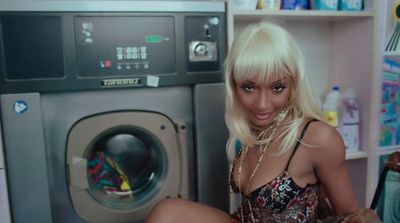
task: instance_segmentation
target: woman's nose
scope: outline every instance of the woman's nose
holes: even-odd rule
[[[261,111],[267,109],[269,107],[270,103],[269,99],[268,101],[268,97],[267,93],[263,92],[260,92],[260,93],[257,98],[255,102],[255,107],[256,105],[257,109]]]

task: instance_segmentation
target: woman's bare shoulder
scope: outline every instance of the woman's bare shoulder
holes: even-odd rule
[[[304,137],[304,141],[309,149],[309,154],[311,159],[317,164],[327,164],[326,162],[330,163],[333,165],[338,165],[344,160],[345,156],[345,148],[343,140],[338,131],[333,127],[321,121],[312,122],[308,128],[306,133]]]
[[[346,152],[343,140],[338,131],[334,128],[322,122],[315,122],[309,126],[309,131],[307,131],[305,139],[311,144],[306,151],[310,162],[312,163],[313,169],[320,183],[326,188],[330,203],[331,203],[336,213],[341,215],[353,212],[358,208],[358,205],[353,191],[351,186],[351,182],[345,164],[345,154]]]

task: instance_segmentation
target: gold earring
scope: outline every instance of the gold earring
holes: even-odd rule
[[[288,110],[289,109],[285,108],[279,112],[278,115],[279,119],[282,120],[286,115]]]

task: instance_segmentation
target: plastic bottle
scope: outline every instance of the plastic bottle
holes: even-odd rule
[[[258,9],[269,10],[273,9],[275,10],[279,10],[281,6],[281,0],[258,0],[258,4],[257,7]]]
[[[323,113],[323,118],[325,122],[336,128],[340,127],[339,126],[339,114],[341,101],[341,97],[340,88],[337,86],[333,86],[330,91],[326,96],[322,107]]]
[[[353,89],[347,89],[343,94],[342,108],[340,118],[339,127],[339,131],[345,143],[346,149],[351,150],[359,150],[359,129],[360,125],[359,114],[359,106],[357,101],[357,97]]]

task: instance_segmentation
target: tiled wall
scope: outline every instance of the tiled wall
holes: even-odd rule
[[[8,197],[7,188],[4,165],[4,158],[1,138],[1,133],[0,135],[0,222],[3,223],[11,223],[10,216],[9,202]]]

